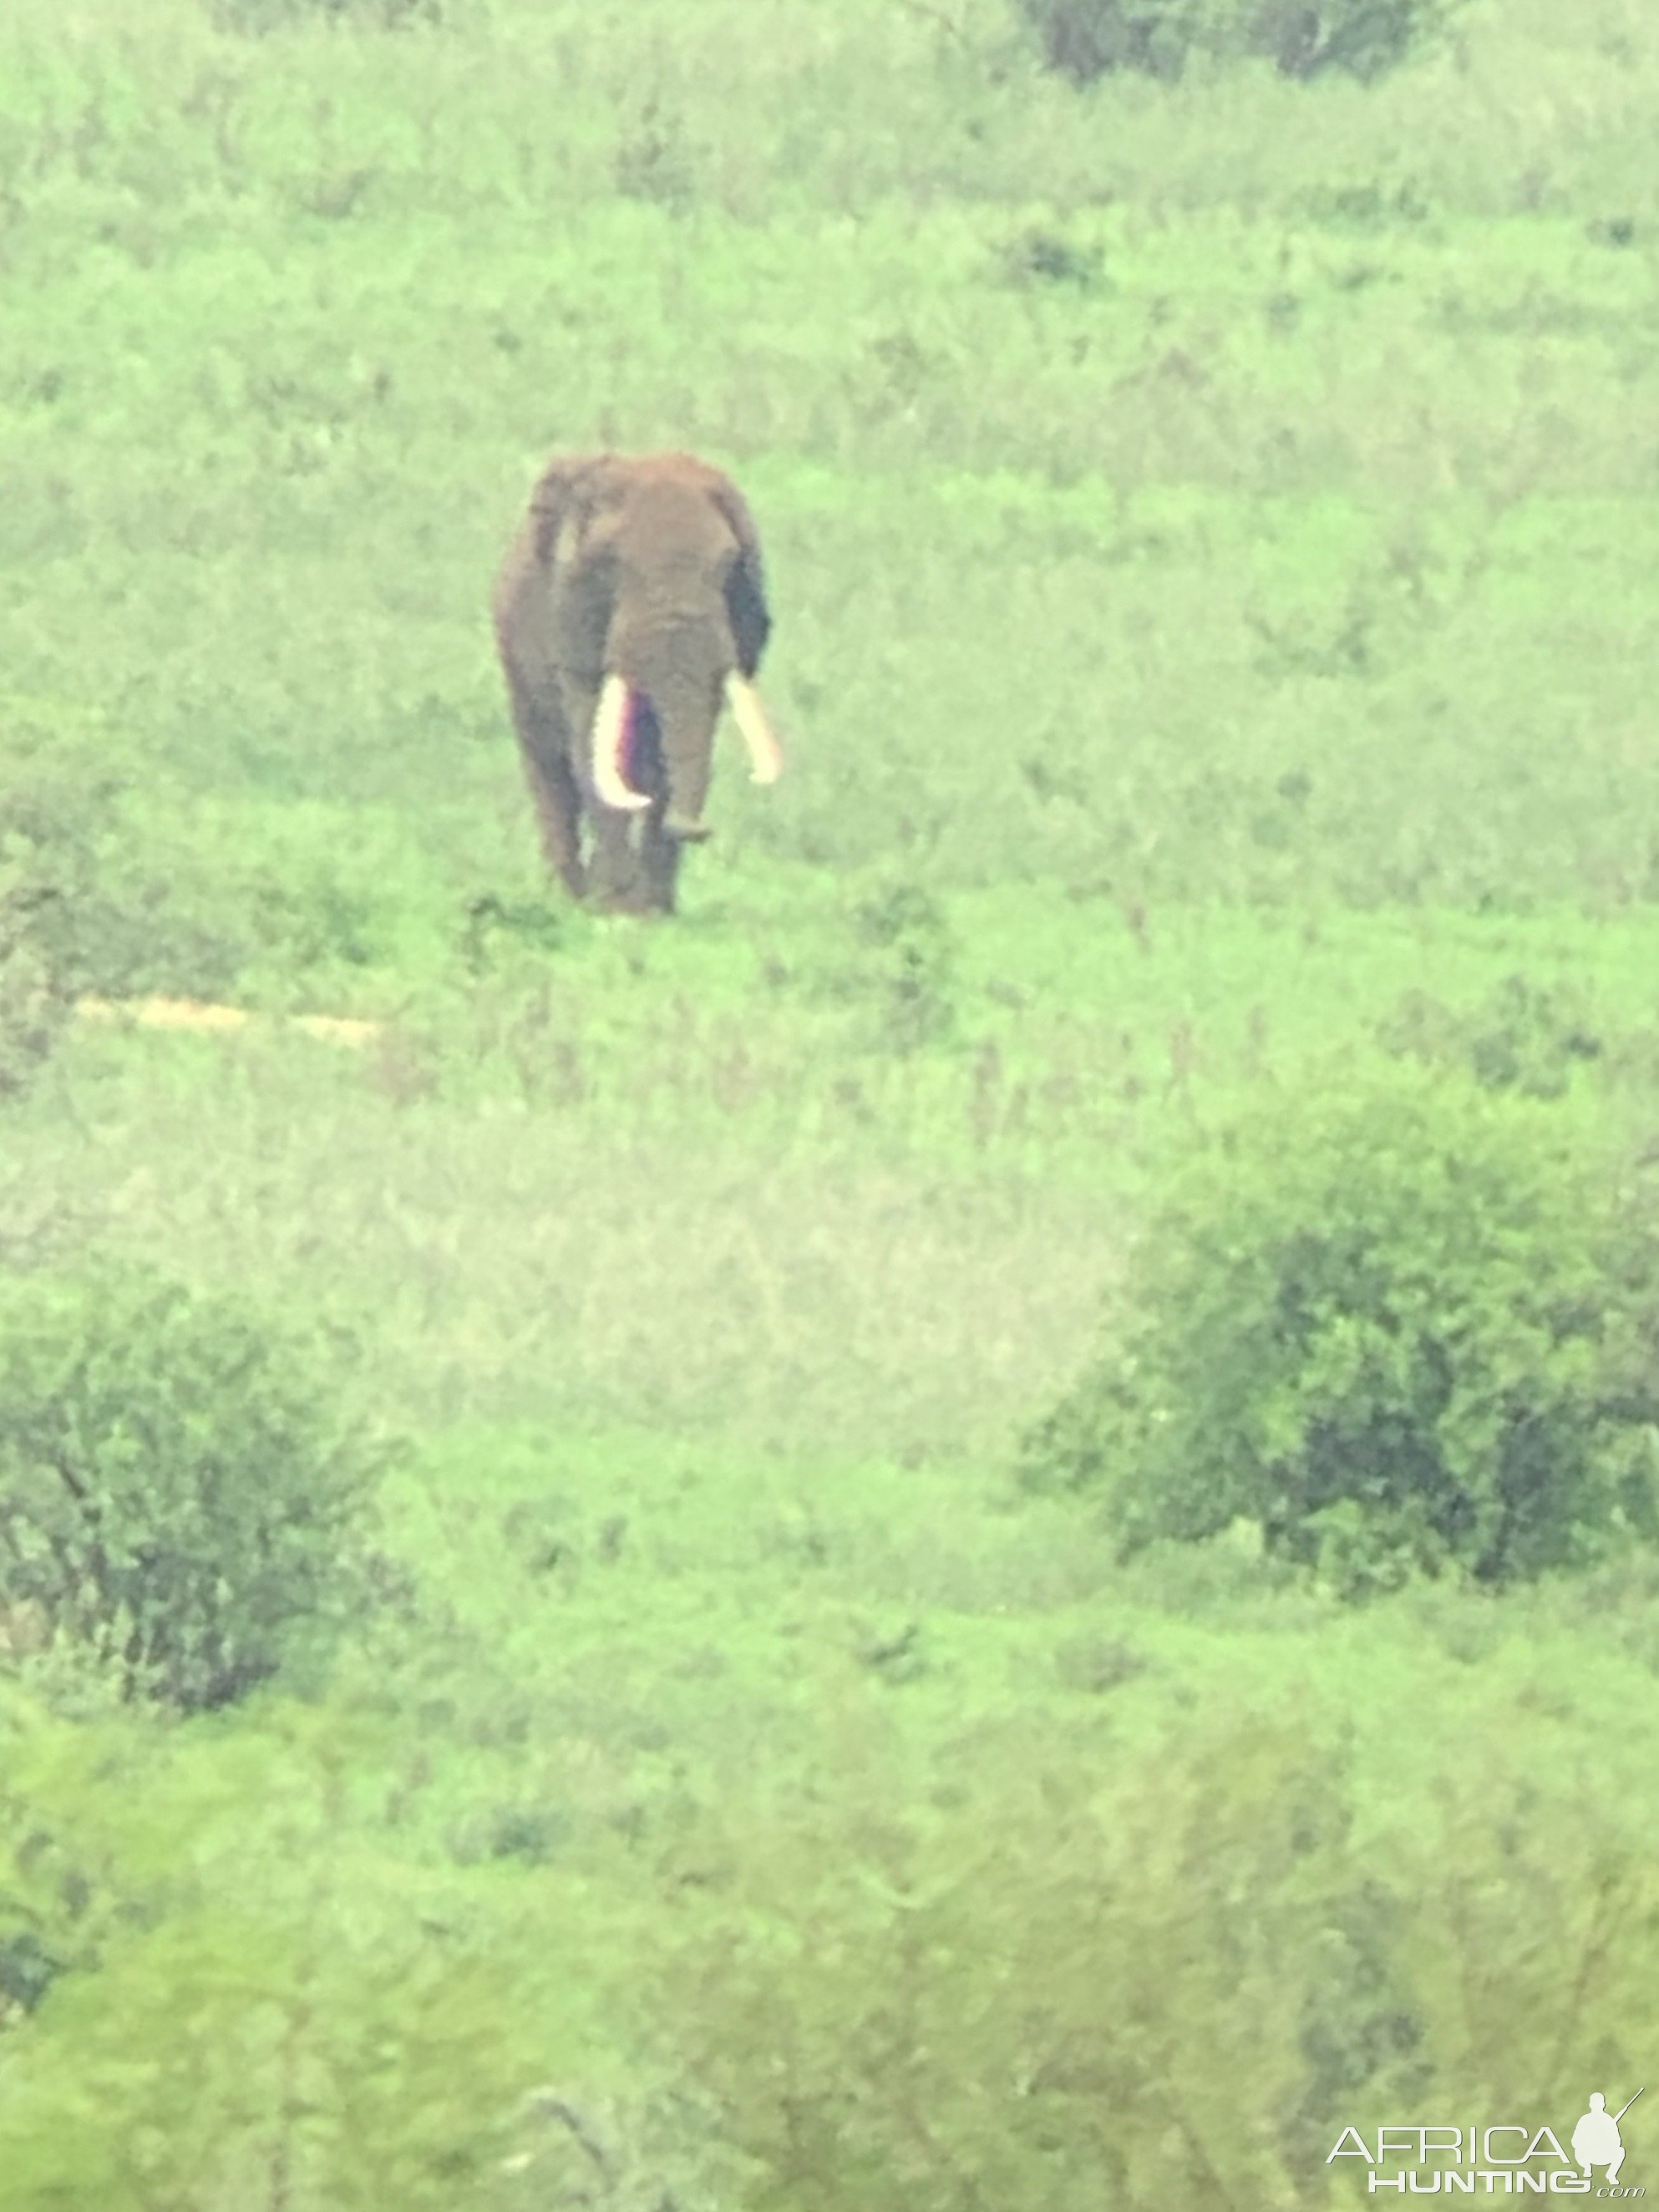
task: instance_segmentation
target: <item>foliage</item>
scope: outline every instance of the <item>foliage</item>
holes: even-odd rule
[[[867,996],[875,1007],[875,1033],[879,1042],[895,1052],[908,1053],[948,1036],[956,1020],[951,993],[957,945],[939,902],[922,886],[907,879],[896,878],[860,895],[853,904],[850,921],[857,954],[846,985],[856,995]]]
[[[257,1838],[226,1798],[226,1738],[131,1711],[91,1727],[59,1722],[12,1696],[0,1705],[0,1864],[7,1872],[0,1922],[37,1930],[60,1968],[30,2013],[0,2019],[0,2149],[10,2204],[32,2209],[89,2195],[114,2212],[142,2212],[156,2203],[434,2206],[486,2202],[514,2104],[532,2081],[538,2039],[557,2049],[557,2006],[473,1946],[434,1940],[416,1909],[420,1889],[390,1864],[363,1882],[346,1825],[354,1780],[373,1772],[382,1740],[363,1714],[268,1699],[234,1739],[235,1783],[264,1808]]]
[[[273,1673],[297,1637],[337,1612],[354,1587],[355,1542],[378,1463],[377,1451],[356,1421],[340,1410],[320,1346],[271,1327],[238,1297],[210,1297],[142,1273],[116,1272],[82,1279],[26,1274],[6,1285],[0,1339],[0,1604],[36,1620],[46,1641],[78,1643],[109,1665],[130,1692],[149,1692],[188,1710],[224,1705]]]
[[[175,1912],[161,1933],[114,1942],[99,1974],[63,1982],[53,2001],[62,2040],[32,2070],[31,2097],[0,2118],[12,2203],[30,2210],[91,2191],[111,2212],[145,2212],[156,2203],[328,2205],[360,2212],[392,2202],[416,2212],[489,2203],[516,2091],[527,2085],[535,2028],[496,1971],[478,1956],[451,1957],[380,1923],[372,1945],[355,1941],[349,1922],[331,1914],[323,1931],[293,1918],[237,1911],[228,1899],[214,1910]],[[78,2095],[97,2112],[91,2130],[48,2131],[38,2115]],[[147,2057],[142,2069],[131,2063],[135,2033]]]
[[[400,30],[441,25],[445,19],[444,0],[208,0],[209,11],[216,27],[234,34],[257,37],[307,24],[338,24],[372,30]]]
[[[504,900],[494,891],[477,894],[466,902],[461,933],[462,953],[468,969],[476,975],[484,972],[504,947],[522,948],[544,958],[560,946],[566,933],[566,919],[544,898],[535,902]]]
[[[613,172],[616,191],[624,198],[658,206],[671,213],[684,214],[696,198],[696,157],[678,113],[649,99],[617,146]]]
[[[1253,2202],[1277,2202],[1285,2191],[1284,2141],[1261,2130],[1258,2115],[1293,2106],[1297,2087],[1297,2029],[1322,1922],[1334,1901],[1344,1823],[1339,1779],[1331,1766],[1270,1726],[1246,1729],[1201,1765],[1191,1746],[1159,1781],[1139,1765],[1109,1785],[1095,1746],[1054,1765],[1054,1745],[958,1759],[950,1770],[950,1810],[906,1814],[866,1785],[850,1804],[816,1808],[811,1828],[774,1813],[734,1854],[733,1903],[673,1956],[672,2021],[689,2075],[715,2095],[750,2172],[738,2201],[754,2210],[938,2212],[968,2203],[1197,2206],[1212,2200],[1218,2167]]]
[[[1205,2164],[1244,2176],[1249,2202],[1296,2201],[1353,2107],[1468,2109],[1510,2081],[1555,2104],[1650,2046],[1656,2015],[1644,1936],[1658,1906],[1646,1844],[1656,1719],[1644,1662],[1613,1657],[1609,1622],[1639,1627],[1652,1587],[1535,1589],[1483,1607],[1443,1589],[1352,1614],[1281,1601],[1147,1607],[1122,1577],[1079,1577],[1089,1540],[1059,1505],[1012,1515],[954,1469],[830,1468],[659,1437],[478,1430],[394,1482],[392,1540],[422,1567],[420,1614],[345,1662],[320,1705],[270,1696],[204,1727],[129,1711],[88,1727],[43,1719],[0,1739],[0,1940],[27,1924],[63,1966],[35,2007],[0,2031],[0,2156],[20,2212],[87,2194],[121,2212],[172,2203],[289,2202],[538,2212],[550,2203],[686,2207],[963,2201],[968,2181],[1019,2208],[1113,2201],[1197,2212],[1215,2199]],[[564,1803],[569,1832],[542,1859],[456,1857],[444,1844],[458,1811],[532,1787]],[[876,1677],[849,1645],[866,1607],[922,1606],[943,1664],[898,1685]],[[504,1522],[565,1481],[574,1563],[550,1577],[501,1558]],[[1109,1622],[1146,1659],[1109,1692],[1057,1685],[1046,1661],[1090,1622]],[[635,1532],[621,1550],[586,1538],[621,1504]],[[1540,2085],[1536,2021],[1552,2027]]]
[[[1047,65],[1082,86],[1118,70],[1137,70],[1167,79],[1176,79],[1194,56],[1264,58],[1285,76],[1304,80],[1337,70],[1368,82],[1403,62],[1444,26],[1451,11],[1447,0],[1016,0],[1019,12],[1036,32]]]
[[[263,821],[240,810],[233,820],[175,785],[141,791],[115,763],[115,744],[100,720],[82,710],[0,700],[0,1097],[19,1089],[49,1051],[80,994],[129,997],[153,992],[221,1000],[277,977],[291,990],[301,978],[327,994],[379,958],[402,921],[386,892],[398,857],[364,836],[288,808]]]
[[[1575,1073],[1600,1058],[1604,1048],[1581,993],[1534,982],[1524,975],[1510,975],[1499,981],[1476,1006],[1466,1012],[1455,1011],[1421,990],[1407,994],[1378,1027],[1378,1039],[1388,1049],[1434,1065],[1462,1066],[1486,1088],[1544,1098],[1559,1097],[1568,1090]]]
[[[411,917],[398,878],[407,857],[399,840],[325,805],[223,809],[175,787],[126,797],[101,844],[94,884],[76,919],[77,951],[87,988],[114,998],[155,993],[215,1000],[299,995],[329,1007],[362,989],[366,972],[387,963],[411,922],[435,932],[449,924],[434,893],[428,914]]]
[[[1127,1288],[1122,1329],[1080,1383],[1026,1438],[1024,1466],[1031,1481],[1103,1491],[1126,1545],[1213,1535],[1240,1516],[1260,1524],[1268,1551],[1317,1567],[1348,1595],[1452,1566],[1487,1584],[1529,1577],[1659,1534],[1659,1375],[1652,1354],[1659,1302],[1659,1247],[1572,1151],[1567,1133],[1542,1109],[1484,1097],[1462,1082],[1412,1075],[1311,1085],[1298,1099],[1247,1120],[1188,1174],[1157,1212]]]
[[[100,732],[88,732],[88,717],[36,702],[0,698],[0,1099],[21,1091],[53,1048],[84,978],[77,940],[79,921],[94,879],[97,837],[117,788]]]
[[[1006,281],[1012,286],[1023,289],[1042,285],[1065,285],[1086,292],[1103,289],[1104,250],[1098,243],[1080,246],[1047,226],[1030,225],[1009,239],[1002,247],[999,260]]]
[[[978,1732],[941,1759],[930,1794],[871,1786],[881,1759],[848,1764],[850,1789],[798,1817],[769,1808],[722,1838],[720,1903],[686,1925],[665,1964],[659,2005],[685,2075],[713,2093],[749,2172],[736,2200],[756,2212],[941,2211],[967,2203],[1073,2208],[1324,2203],[1325,2157],[1353,2113],[1488,2095],[1511,2064],[1536,2096],[1535,2020],[1549,2018],[1564,2049],[1593,2033],[1581,1960],[1593,1955],[1636,2016],[1654,2014],[1634,1960],[1607,1956],[1619,1914],[1645,1923],[1659,1897],[1635,1839],[1598,1864],[1565,1778],[1502,1834],[1526,1784],[1473,1741],[1462,1771],[1426,1730],[1417,1753],[1439,1812],[1431,1829],[1382,1845],[1359,1834],[1354,1767],[1313,1713],[1284,1699],[1267,1712],[1218,1686],[1212,1707],[1159,1747],[1046,1735],[1040,1722]],[[1501,1905],[1518,1882],[1534,1903],[1540,1941],[1506,1943]],[[1620,2057],[1633,2065],[1640,2040],[1620,2024]]]

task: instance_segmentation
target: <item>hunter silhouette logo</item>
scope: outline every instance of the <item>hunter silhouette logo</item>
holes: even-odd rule
[[[1606,2166],[1606,2183],[1616,2185],[1626,2154],[1620,2131],[1620,2123],[1644,2090],[1640,2087],[1615,2116],[1606,2113],[1604,2095],[1596,2092],[1589,2098],[1589,2108],[1577,2123],[1571,2139],[1571,2152],[1587,2179],[1595,2166]]]
[[[1508,2123],[1489,2126],[1422,2125],[1379,2127],[1369,2139],[1353,2125],[1344,2128],[1325,2163],[1353,2157],[1364,2162],[1368,2195],[1387,2191],[1412,2195],[1592,2195],[1599,2199],[1642,2199],[1646,2187],[1620,2179],[1626,2154],[1620,2125],[1644,2090],[1640,2087],[1613,2113],[1601,2092],[1592,2093],[1570,2136],[1570,2150],[1548,2124]]]

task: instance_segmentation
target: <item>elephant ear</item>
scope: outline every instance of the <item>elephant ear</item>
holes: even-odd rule
[[[712,496],[738,541],[738,553],[725,584],[727,609],[738,651],[740,672],[750,679],[755,676],[772,627],[766,594],[763,562],[757,529],[748,506],[734,485],[723,479],[714,489]]]
[[[533,523],[535,557],[539,566],[551,566],[561,538],[568,526],[584,527],[604,456],[556,456],[546,465],[532,493],[528,507]]]

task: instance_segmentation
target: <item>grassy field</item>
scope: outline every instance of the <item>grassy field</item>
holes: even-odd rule
[[[1656,2046],[1656,1570],[1647,1558],[1497,1598],[1426,1583],[1356,1609],[1277,1571],[1243,1535],[1123,1563],[1089,1507],[1019,1489],[1016,1442],[1079,1371],[1150,1205],[1239,1109],[1363,1071],[1413,1037],[1462,1054],[1547,1001],[1594,1037],[1556,1106],[1614,1172],[1651,1140],[1659,1059],[1659,31],[1634,0],[1475,0],[1445,44],[1373,87],[1237,69],[1075,88],[1042,71],[1004,0],[456,0],[405,24],[293,0],[9,0],[0,30],[0,745],[53,761],[87,863],[75,956],[87,989],[232,1003],[258,1018],[224,1035],[73,1020],[28,1089],[0,1102],[0,1261],[9,1271],[115,1255],[349,1334],[363,1400],[406,1441],[379,1501],[377,1603],[243,1704],[180,1719],[121,1702],[57,1651],[0,1665],[0,2205],[7,2212],[477,2212],[1343,2207],[1364,2176],[1324,2158],[1344,2125],[1573,2124],[1592,2086],[1621,2105]],[[765,534],[778,629],[763,678],[790,758],[776,791],[750,789],[729,738],[678,919],[657,927],[572,914],[544,890],[487,630],[489,578],[542,456],[596,445],[700,451],[744,486]],[[291,1027],[317,1012],[375,1024],[356,1045]],[[1659,2173],[1637,2106],[1626,2184]]]

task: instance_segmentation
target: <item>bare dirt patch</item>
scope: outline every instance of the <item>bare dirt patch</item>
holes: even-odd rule
[[[361,1048],[381,1034],[380,1023],[352,1017],[317,1014],[271,1018],[252,1015],[247,1010],[230,1006],[159,995],[118,1000],[86,995],[76,1003],[80,1018],[99,1022],[200,1032],[241,1030],[258,1024],[295,1030],[318,1038]]]

